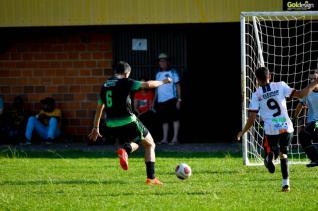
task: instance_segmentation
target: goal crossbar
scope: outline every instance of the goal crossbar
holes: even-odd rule
[[[318,15],[318,11],[277,11],[269,12],[265,11],[263,12],[241,12],[241,17],[244,16],[244,17],[255,16],[316,16]]]

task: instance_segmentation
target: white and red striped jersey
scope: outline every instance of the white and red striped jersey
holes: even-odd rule
[[[294,130],[293,125],[288,115],[286,101],[286,97],[290,97],[294,89],[288,86],[285,82],[281,81],[282,82],[272,82],[263,86],[258,87],[254,93],[252,94],[252,98],[249,107],[249,111],[255,112],[259,112],[261,118],[264,122],[265,135],[275,135],[287,132],[291,134]]]

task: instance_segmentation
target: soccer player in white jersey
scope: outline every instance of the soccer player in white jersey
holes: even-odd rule
[[[284,82],[270,82],[271,78],[269,71],[266,67],[260,67],[255,72],[257,81],[259,86],[253,94],[249,107],[249,116],[246,124],[242,130],[237,135],[237,139],[240,140],[243,134],[249,130],[253,125],[256,119],[258,112],[264,123],[265,136],[264,141],[268,142],[269,150],[264,162],[266,167],[270,173],[275,173],[275,167],[273,160],[280,157],[281,170],[283,179],[282,180],[282,191],[286,192],[290,191],[288,161],[287,155],[289,146],[293,136],[293,125],[288,115],[287,111],[286,98],[289,97],[301,98],[308,95],[314,88],[318,86],[318,78],[305,88],[299,91],[290,87]]]
[[[302,146],[304,150],[308,157],[311,161],[307,166],[307,167],[311,167],[318,166],[318,151],[317,144],[312,143],[315,141],[316,143],[318,139],[318,87],[316,87],[309,95],[300,100],[300,102],[297,106],[295,113],[295,117],[298,117],[300,113],[304,107],[308,108],[308,115],[306,119],[306,125],[304,129],[300,131],[299,135],[299,139]],[[318,77],[318,69],[314,70],[312,70],[309,75],[309,78],[311,82],[317,79]]]

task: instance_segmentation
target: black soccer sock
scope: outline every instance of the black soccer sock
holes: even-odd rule
[[[147,178],[152,179],[156,178],[155,177],[155,162],[148,161],[150,162],[145,162],[146,166]]]
[[[289,175],[288,164],[288,160],[289,159],[285,158],[280,160],[281,164],[281,170],[283,179],[287,179]]]
[[[123,148],[124,148],[128,155],[132,152],[132,148],[130,143],[125,143],[127,144],[124,144]]]

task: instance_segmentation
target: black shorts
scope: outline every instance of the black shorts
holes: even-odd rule
[[[317,142],[318,140],[318,128],[316,128],[316,123],[317,125],[316,121],[312,121],[314,122],[307,123],[307,124],[304,129],[304,133],[305,132],[310,135],[310,136],[313,141],[313,142]]]
[[[159,120],[163,123],[179,120],[179,111],[176,106],[177,100],[176,98],[170,100],[160,103],[159,102],[156,106],[156,109]]]
[[[149,132],[147,128],[143,125],[141,121],[137,119],[137,120],[126,125],[121,126],[117,127],[108,127],[107,130],[109,134],[110,137],[114,139],[118,139],[118,140],[120,144],[132,142],[139,144],[143,140],[145,136],[147,136]]]
[[[293,137],[293,133],[281,133],[283,134],[273,135],[265,135],[264,137],[263,144],[265,151],[265,155],[271,151],[274,152],[275,156],[276,159],[280,151],[281,152],[286,155],[288,152],[288,148],[291,143]]]

